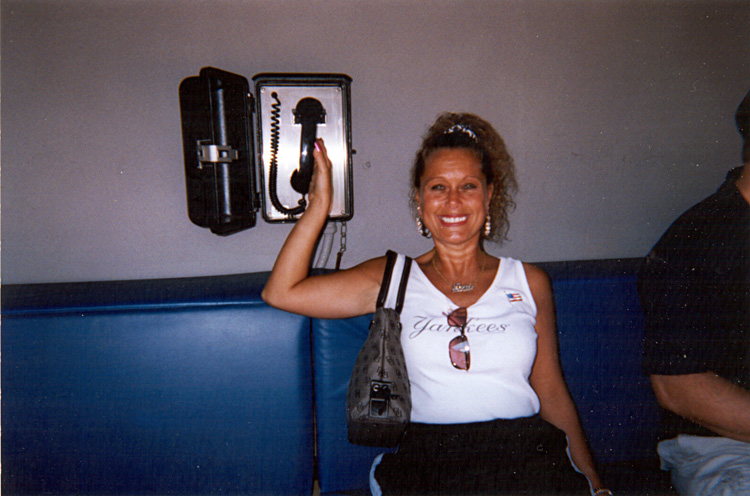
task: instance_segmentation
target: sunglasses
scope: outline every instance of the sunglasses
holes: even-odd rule
[[[467,309],[464,307],[460,307],[447,315],[448,325],[452,327],[459,327],[461,335],[452,339],[449,343],[449,356],[452,364],[456,369],[469,371],[470,365],[470,349],[468,339],[465,333],[465,328],[467,321]]]

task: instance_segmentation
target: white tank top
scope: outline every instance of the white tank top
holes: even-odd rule
[[[451,363],[448,350],[449,341],[460,333],[459,328],[448,326],[447,315],[458,307],[429,281],[415,261],[412,265],[402,314],[402,340],[411,386],[413,422],[440,424],[478,422],[503,418],[507,419],[532,416],[540,411],[540,401],[528,381],[536,354],[536,306],[531,293],[522,263],[516,259],[502,257],[492,286],[476,302],[467,308],[468,321],[465,330],[470,346],[470,371],[455,369]],[[404,259],[404,255],[399,255],[385,306],[393,308]]]

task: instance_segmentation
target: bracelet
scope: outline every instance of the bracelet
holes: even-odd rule
[[[613,496],[613,494],[610,489],[604,488],[595,488],[594,491],[593,496],[602,496],[606,495],[609,496]]]

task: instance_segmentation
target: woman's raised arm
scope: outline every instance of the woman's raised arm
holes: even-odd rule
[[[314,153],[315,166],[308,196],[308,206],[291,231],[278,256],[268,281],[262,292],[262,298],[270,305],[291,312],[318,318],[343,318],[373,312],[385,265],[384,257],[365,262],[353,268],[323,275],[309,276],[309,265],[318,237],[326,222],[332,200],[331,164],[322,139],[317,139]]]

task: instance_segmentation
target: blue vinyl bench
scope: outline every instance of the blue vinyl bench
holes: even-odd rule
[[[370,316],[339,320],[310,319],[269,308],[259,297],[268,273],[176,279],[2,286],[2,489],[5,494],[172,495],[311,495],[316,478],[322,494],[367,494],[369,466],[373,457],[383,450],[350,445],[347,441],[344,407],[347,382],[357,353],[366,336]],[[640,351],[643,322],[634,282],[640,259],[542,263],[552,278],[556,296],[562,365],[594,453],[609,484],[621,494],[662,494],[670,489],[666,475],[659,472],[654,450],[661,418],[647,378],[640,374]]]
[[[10,286],[2,287],[2,489],[4,494],[186,494],[311,494],[314,474],[310,325],[309,319],[272,309],[262,302],[259,294],[268,274],[167,280]]]

